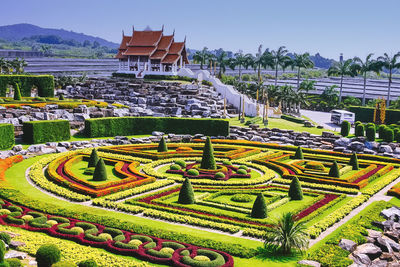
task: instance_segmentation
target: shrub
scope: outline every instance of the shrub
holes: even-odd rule
[[[38,95],[42,97],[54,97],[54,77],[51,75],[16,75],[0,75],[0,96],[6,96],[7,84],[13,84],[18,83],[20,86],[20,91],[22,96],[26,97],[30,97],[32,88],[35,85],[38,89]]]
[[[338,178],[340,177],[340,174],[337,162],[335,161],[334,161],[331,167],[329,172],[329,176],[335,177]]]
[[[76,267],[77,265],[71,262],[67,261],[62,261],[58,262],[52,265],[51,267]]]
[[[225,178],[225,174],[221,172],[217,172],[214,176],[215,179],[221,179]]]
[[[359,124],[355,126],[355,136],[364,136],[364,125],[360,124]]]
[[[237,172],[239,174],[245,175],[249,173],[245,170],[243,169],[238,169]]]
[[[4,241],[5,244],[10,244],[11,239],[10,235],[4,232],[1,232],[0,235],[0,240]]]
[[[252,200],[252,196],[248,194],[237,194],[233,195],[230,199],[235,202],[239,202],[246,203],[251,201]]]
[[[180,170],[181,168],[181,166],[177,164],[173,164],[170,166],[170,170]]]
[[[400,143],[400,132],[397,132],[395,136],[395,138],[396,142]]]
[[[288,194],[292,201],[293,200],[301,200],[303,199],[303,195],[302,188],[299,181],[297,176],[295,176],[292,180],[290,186],[288,193]]]
[[[0,124],[0,150],[10,149],[14,144],[15,142],[14,132],[14,128],[13,124]]]
[[[349,164],[350,165],[353,167],[353,170],[359,170],[359,167],[357,155],[356,153],[353,153],[350,159]]]
[[[198,176],[199,175],[199,171],[195,169],[192,169],[188,170],[187,174],[193,176]]]
[[[31,121],[23,123],[23,138],[26,143],[30,144],[34,144],[50,142],[61,141],[69,140],[71,136],[70,135],[70,126],[69,121],[65,120],[54,120],[52,121]]]
[[[267,216],[267,208],[265,199],[261,192],[259,193],[253,205],[251,213],[251,217],[256,218],[266,218]]]
[[[175,163],[176,164],[182,167],[183,168],[187,167],[186,166],[186,162],[183,160],[176,160]]]
[[[341,135],[344,137],[348,136],[350,132],[351,125],[350,122],[349,122],[345,120],[345,121],[342,122],[341,127]]]
[[[0,262],[0,267],[9,267],[10,266],[7,261],[2,261],[4,262]]]
[[[378,135],[380,139],[384,139],[384,135],[385,129],[388,127],[385,125],[380,125],[378,128]]]
[[[96,181],[106,181],[107,179],[107,173],[104,161],[101,157],[96,165],[95,170],[93,176],[93,180]]]
[[[215,170],[216,168],[216,163],[214,157],[214,152],[213,147],[211,141],[209,137],[207,137],[203,150],[203,153],[201,163],[201,167],[202,169],[206,169]]]
[[[190,180],[187,178],[186,178],[181,187],[178,200],[178,203],[183,204],[192,204],[195,202],[194,193]]]
[[[229,160],[225,160],[221,162],[223,163],[221,164],[231,166],[232,164]]]
[[[154,131],[158,131],[179,134],[201,134],[213,136],[225,136],[229,135],[229,121],[218,119],[200,119],[188,118],[146,117],[110,117],[108,118],[98,118],[85,120],[85,135],[88,137],[98,137],[115,136],[119,135],[123,136],[143,134],[150,134]]]
[[[168,150],[166,142],[164,137],[163,135],[161,139],[160,139],[157,151],[160,152],[167,152]]]
[[[10,259],[6,259],[5,262],[8,263],[9,266],[12,267],[22,267],[22,264],[20,260],[16,258],[8,258]]]
[[[62,94],[60,94],[59,99],[61,101],[65,100],[64,97],[64,95]]]
[[[6,251],[6,247],[4,242],[2,241],[0,241],[0,263],[3,262]]]
[[[113,239],[111,235],[111,234],[106,233],[102,233],[97,236],[100,238],[102,238],[106,240],[112,240]]]
[[[295,159],[304,159],[303,152],[301,147],[297,147],[296,152],[294,156]]]
[[[37,250],[36,255],[36,259],[38,267],[50,267],[51,265],[60,261],[61,255],[60,251],[57,246],[56,246],[52,244],[47,244],[43,245]]]
[[[387,127],[384,132],[384,136],[383,140],[386,142],[393,142],[394,140],[394,134],[393,130]]]
[[[99,160],[99,155],[98,157],[97,149],[93,149],[90,156],[88,163],[88,168],[96,167],[97,164]]]
[[[374,126],[368,126],[366,129],[366,136],[368,141],[375,141],[376,135],[376,130]]]
[[[15,89],[14,94],[14,100],[19,101],[21,101],[22,97],[21,96],[20,88],[18,83],[15,83],[14,88]]]

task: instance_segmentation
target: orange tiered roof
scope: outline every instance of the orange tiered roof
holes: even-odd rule
[[[154,31],[145,29],[147,30],[141,31],[133,31],[133,36],[123,36],[116,58],[120,59],[124,59],[128,56],[148,56],[152,59],[159,59],[163,63],[172,64],[178,61],[181,55],[186,63],[188,63],[185,46],[185,42],[174,42],[174,35],[163,36],[163,30],[159,31]]]

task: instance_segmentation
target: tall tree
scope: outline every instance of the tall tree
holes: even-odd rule
[[[264,244],[266,248],[272,248],[276,251],[286,255],[291,254],[293,250],[302,250],[307,248],[309,239],[307,232],[307,228],[305,222],[299,221],[295,221],[294,216],[291,212],[286,212],[277,220],[273,223],[271,227],[267,227],[265,230],[266,232]]]
[[[378,57],[378,59],[380,67],[385,69],[389,72],[388,91],[387,98],[387,102],[386,106],[389,107],[390,103],[391,88],[393,71],[400,68],[400,61],[398,61],[398,60],[400,56],[400,52],[399,52],[392,57],[391,57],[386,53],[385,52],[383,56]]]
[[[368,54],[365,60],[363,62],[358,56],[353,59],[354,63],[354,67],[358,74],[362,74],[364,82],[363,85],[363,92],[362,105],[365,106],[366,96],[366,91],[367,73],[371,71],[373,71],[378,74],[381,68],[380,65],[378,61],[372,59],[373,53],[369,53],[371,54]]]
[[[217,63],[218,63],[219,69],[218,77],[221,78],[223,73],[225,73],[226,69],[227,64],[228,66],[228,61],[226,52],[224,51],[222,51],[216,59]]]
[[[297,90],[301,89],[300,88],[300,74],[301,68],[308,69],[315,67],[313,61],[311,61],[309,53],[300,54],[296,54],[295,52],[294,58],[292,61],[292,69],[297,68]]]
[[[245,55],[243,54],[242,50],[239,50],[238,53],[235,54],[235,65],[239,67],[239,80],[241,83],[242,79],[242,67],[245,67],[246,65],[246,60],[247,60]]]
[[[193,56],[193,60],[196,62],[200,63],[200,69],[203,69],[203,65],[206,64],[208,57],[209,52],[207,47],[205,47],[200,51],[196,51],[196,52]]]
[[[284,69],[288,66],[291,61],[290,57],[288,56],[287,55],[288,51],[285,46],[281,46],[275,51],[276,50],[271,51],[270,58],[269,62],[268,60],[268,65],[272,67],[275,71],[275,85],[277,85],[278,73],[278,69],[280,66],[283,70]]]
[[[349,76],[353,77],[356,75],[356,71],[354,67],[352,66],[353,64],[353,59],[347,59],[346,61],[342,61],[336,62],[328,69],[328,76],[341,76],[340,83],[339,99],[339,103],[342,101],[342,97],[343,81],[344,76]]]

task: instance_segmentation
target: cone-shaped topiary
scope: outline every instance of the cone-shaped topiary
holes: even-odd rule
[[[49,267],[56,263],[60,261],[61,255],[60,251],[57,246],[56,246],[52,244],[47,244],[43,245],[37,250],[36,255],[37,266],[40,267]]]
[[[95,169],[93,176],[93,180],[96,181],[106,181],[107,179],[107,174],[105,164],[103,159],[101,158],[100,158],[97,163]]]
[[[164,138],[165,137],[162,137],[159,143],[158,148],[158,152],[167,152],[168,150],[166,142]]]
[[[15,83],[14,90],[15,88],[14,93],[14,100],[20,101],[22,99],[19,85],[18,83]]]
[[[288,194],[291,200],[301,200],[303,199],[303,195],[302,188],[299,181],[297,176],[295,176],[292,180],[290,186]]]
[[[330,168],[329,175],[330,176],[338,178],[340,177],[340,174],[337,162],[335,161],[334,160],[332,167]]]
[[[98,163],[99,159],[97,152],[97,150],[95,149],[93,149],[90,156],[88,163],[88,168],[92,167],[96,167],[97,163]]]
[[[348,136],[350,132],[351,125],[350,122],[349,122],[345,120],[344,120],[341,125],[341,135],[344,137]]]
[[[266,218],[267,216],[267,208],[265,199],[262,193],[259,193],[253,205],[251,213],[251,217],[256,218]]]
[[[216,168],[216,163],[214,158],[214,154],[213,147],[211,141],[209,137],[207,137],[203,150],[203,154],[201,163],[201,167],[202,169],[206,169],[215,170]]]
[[[295,152],[294,158],[297,159],[304,159],[303,152],[301,147],[297,147],[296,154]]]
[[[178,203],[183,204],[193,204],[195,201],[194,197],[194,193],[190,180],[187,178],[186,178],[180,190],[178,201]]]
[[[60,94],[59,99],[60,101],[65,100],[64,97],[64,95],[62,94]]]
[[[353,167],[353,170],[359,170],[359,167],[357,155],[356,153],[353,153],[350,159],[349,164],[350,165]]]

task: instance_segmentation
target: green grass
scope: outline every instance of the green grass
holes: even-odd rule
[[[79,178],[95,185],[106,183],[114,181],[121,181],[121,179],[115,171],[115,169],[113,165],[106,164],[107,180],[105,181],[97,181],[93,180],[93,175],[84,174],[85,169],[86,170],[88,163],[87,161],[78,161],[71,166],[71,170],[74,175]]]
[[[293,130],[297,132],[308,132],[312,134],[315,134],[320,135],[325,131],[333,132],[333,131],[326,129],[319,129],[315,127],[310,128],[308,127],[304,127],[303,124],[297,123],[282,119],[278,118],[269,118],[268,120],[268,124],[267,128],[277,128],[282,129]],[[238,126],[247,127],[244,123],[240,123],[240,122],[237,117],[229,119],[230,125],[233,126]],[[265,127],[261,122],[255,124],[261,125],[260,126],[260,128],[266,128]],[[246,121],[252,118],[250,117],[246,117]]]

